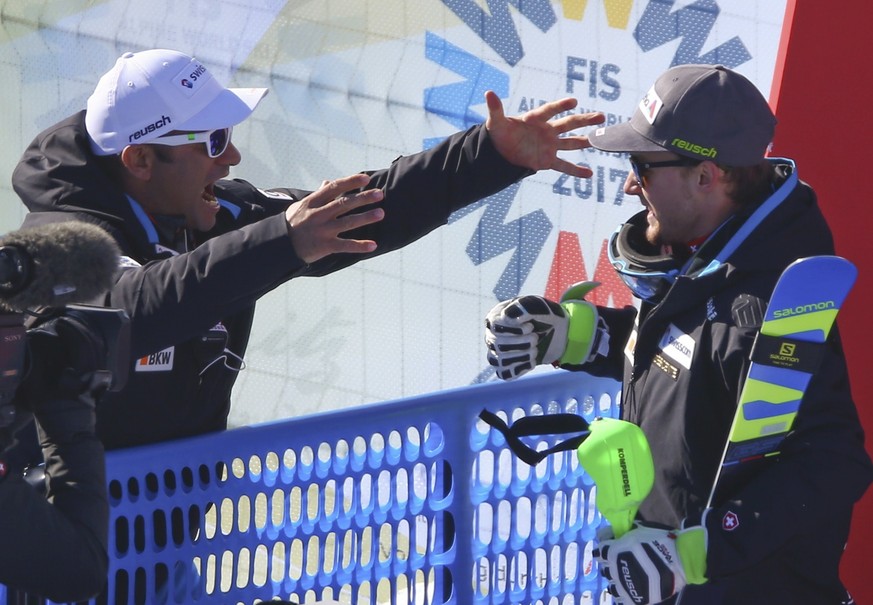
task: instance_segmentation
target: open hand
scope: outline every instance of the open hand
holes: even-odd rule
[[[561,158],[557,155],[557,151],[578,150],[591,147],[586,135],[560,136],[571,131],[604,123],[605,115],[599,112],[569,115],[552,120],[556,115],[575,109],[578,100],[570,97],[544,104],[517,117],[506,117],[501,100],[493,91],[486,91],[485,96],[489,114],[485,124],[497,150],[505,159],[513,164],[535,170],[553,169],[576,177],[589,178],[593,175],[591,170]]]
[[[354,209],[380,202],[385,195],[381,189],[371,189],[350,193],[366,186],[371,178],[365,174],[356,174],[331,181],[325,181],[320,188],[301,200],[290,205],[286,211],[289,235],[297,255],[307,263],[312,263],[330,254],[337,253],[351,253],[364,254],[374,251],[377,245],[374,240],[343,239],[340,235],[360,227],[380,221],[385,217],[382,207],[353,213]]]

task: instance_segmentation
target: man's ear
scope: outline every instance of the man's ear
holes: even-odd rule
[[[719,182],[722,177],[722,169],[715,163],[711,161],[704,161],[698,165],[698,185],[705,188],[709,189]]]
[[[146,181],[150,180],[154,163],[156,159],[153,150],[145,145],[127,145],[120,154],[121,161],[127,172],[135,178]]]

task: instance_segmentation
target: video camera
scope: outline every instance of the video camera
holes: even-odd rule
[[[30,420],[29,409],[36,399],[62,394],[73,397],[86,392],[96,396],[105,391],[119,391],[126,383],[129,367],[130,320],[124,311],[79,303],[94,301],[114,284],[120,253],[114,241],[100,227],[78,222],[71,222],[19,230],[0,237],[0,454],[14,442],[14,433]]]

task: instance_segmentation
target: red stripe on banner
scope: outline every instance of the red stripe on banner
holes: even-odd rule
[[[578,234],[562,230],[558,236],[558,240],[550,271],[544,296],[552,300],[559,300],[563,292],[572,284],[589,279],[582,254]],[[607,240],[603,240],[592,280],[602,284],[585,298],[594,304],[619,308],[633,304],[632,295],[610,265],[607,254]]]
[[[781,87],[784,77],[785,65],[795,12],[796,0],[787,0],[785,15],[783,22],[783,29],[778,48],[771,89],[769,103],[775,114],[778,110],[778,104],[781,91]]]

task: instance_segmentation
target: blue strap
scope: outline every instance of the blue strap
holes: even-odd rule
[[[127,198],[134,213],[147,235],[148,239],[151,244],[159,244],[159,238],[156,229],[141,205],[128,195]]]
[[[791,166],[791,173],[784,183],[750,216],[711,262],[696,275],[703,276],[715,271],[726,262],[743,241],[750,235],[771,212],[784,202],[799,182],[795,162],[787,158],[770,158],[769,161],[774,164],[787,163]]]

